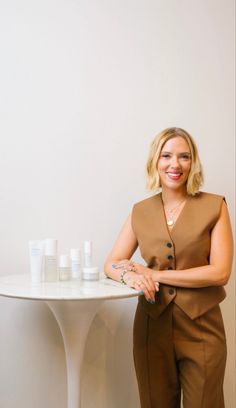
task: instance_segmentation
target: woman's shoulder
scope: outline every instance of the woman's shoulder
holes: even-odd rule
[[[151,205],[153,203],[157,203],[155,202],[161,201],[161,193],[156,193],[158,194],[153,195],[135,203],[134,206],[142,206]]]
[[[223,201],[225,201],[225,199],[223,195],[221,195],[213,193],[204,192],[200,192],[194,196],[191,196],[191,207],[192,213],[198,214],[202,214],[201,215],[202,218],[209,217],[216,219],[218,219],[222,206]]]
[[[143,212],[150,211],[153,209],[155,211],[157,210],[158,206],[162,206],[162,202],[161,195],[160,193],[153,195],[135,203],[133,207],[133,212],[136,211],[136,212],[139,211]]]
[[[225,200],[225,197],[222,195],[217,194],[213,193],[206,192],[200,191],[199,193],[194,196],[191,197],[196,200],[197,200],[213,202],[222,202],[220,201]]]

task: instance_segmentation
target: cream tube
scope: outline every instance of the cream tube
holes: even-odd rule
[[[30,267],[31,279],[32,283],[38,283],[42,281],[43,279],[43,270],[44,250],[44,241],[38,240],[33,240],[29,241],[29,247],[30,263]]]
[[[84,266],[87,267],[92,267],[92,242],[90,241],[84,241]]]
[[[80,249],[76,248],[72,248],[70,251],[71,265],[71,271],[72,279],[78,280],[81,279],[81,256]]]

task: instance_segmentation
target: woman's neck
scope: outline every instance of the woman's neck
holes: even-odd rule
[[[177,203],[182,201],[187,198],[187,193],[186,189],[179,190],[167,189],[162,189],[162,199],[164,204],[168,206],[168,205],[177,204]]]

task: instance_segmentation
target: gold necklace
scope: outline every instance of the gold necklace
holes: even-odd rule
[[[168,226],[173,226],[175,221],[174,218],[174,216],[177,210],[180,206],[180,205],[186,201],[186,197],[185,199],[181,201],[173,208],[169,210],[166,207],[164,203],[164,207],[166,215],[167,221],[166,221]]]

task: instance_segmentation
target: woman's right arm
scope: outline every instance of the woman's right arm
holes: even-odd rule
[[[131,258],[138,246],[137,240],[132,228],[131,221],[131,215],[130,215],[123,226],[113,247],[105,263],[104,269],[107,276],[112,279],[117,281],[122,282],[133,288],[142,292],[148,301],[155,301],[155,294],[157,287],[154,281],[149,277],[138,274],[134,271],[133,271]]]
[[[116,267],[111,266],[113,265],[122,265],[121,261],[127,264],[136,250],[138,245],[136,238],[132,229],[131,222],[131,215],[130,215],[123,226],[111,251],[106,261],[104,269],[107,276],[115,280],[120,281],[122,270],[122,268]]]

